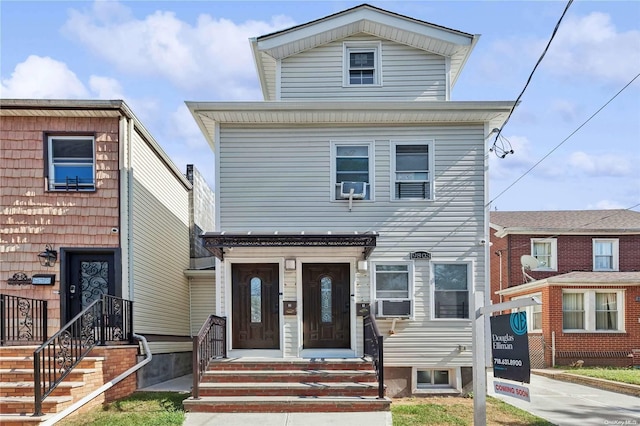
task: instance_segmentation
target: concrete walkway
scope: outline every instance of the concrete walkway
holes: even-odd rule
[[[572,383],[532,374],[530,384],[523,384],[530,390],[530,402],[525,401],[512,397],[494,393],[493,377],[490,371],[488,378],[488,394],[560,426],[621,425],[640,425],[640,398],[610,391],[599,389],[595,387]],[[501,379],[496,379],[507,383],[511,382]]]
[[[337,413],[186,413],[185,426],[200,426],[213,425],[236,426],[256,425],[263,426],[359,426],[392,426],[392,416],[390,412],[359,412],[351,413],[339,412]],[[193,383],[192,374],[181,377],[140,389],[142,391],[159,391],[190,392]]]

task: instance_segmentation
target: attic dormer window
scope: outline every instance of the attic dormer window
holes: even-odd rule
[[[344,43],[345,58],[344,59],[344,86],[372,86],[381,85],[380,47],[380,43],[360,42]]]

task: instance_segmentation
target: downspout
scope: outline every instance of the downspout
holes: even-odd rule
[[[499,256],[499,290],[502,291],[503,289],[503,266],[502,261],[503,263],[502,252],[506,250],[504,249],[500,249],[495,252],[495,254]],[[503,295],[499,293],[499,302],[502,303],[503,301]]]
[[[149,348],[147,340],[142,336],[134,333],[132,336],[142,343],[146,355],[144,360],[130,368],[109,382],[105,384],[96,390],[70,406],[61,412],[39,424],[42,426],[51,426],[69,415],[111,388],[150,362],[152,358],[152,354]]]

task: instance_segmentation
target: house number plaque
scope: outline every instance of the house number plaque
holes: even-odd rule
[[[416,252],[411,252],[410,255],[410,259],[414,259],[429,260],[431,259],[431,253],[422,251],[418,251]]]

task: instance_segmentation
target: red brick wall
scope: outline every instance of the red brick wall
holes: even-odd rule
[[[545,362],[549,367],[552,363],[552,335],[555,331],[555,342],[556,352],[574,352],[584,354],[593,353],[604,354],[608,352],[621,352],[630,353],[634,350],[640,349],[640,302],[635,300],[640,296],[640,286],[621,286],[614,289],[624,289],[626,297],[624,302],[625,332],[605,333],[600,332],[568,333],[563,332],[562,321],[562,286],[547,286],[535,291],[542,291],[543,314],[543,334],[546,346],[545,357]],[[632,364],[633,359],[622,356],[602,356],[592,357],[575,355],[563,358],[556,356],[556,365],[565,365],[580,359],[584,360],[586,365],[607,365],[628,366]],[[612,287],[583,286],[570,288],[574,289],[612,289]],[[505,297],[505,301],[518,296],[532,293],[528,291],[519,293]]]
[[[0,177],[2,181],[2,215],[0,243],[4,251],[0,265],[0,292],[7,294],[49,300],[49,335],[60,328],[59,284],[60,272],[59,262],[52,268],[42,267],[35,256],[44,250],[45,244],[51,244],[58,253],[61,247],[119,247],[119,236],[110,230],[119,227],[119,199],[118,118],[20,117],[2,117],[0,128]],[[44,165],[44,132],[91,132],[96,134],[96,192],[45,192]],[[56,286],[21,286],[9,285],[6,280],[18,272],[23,272],[30,277],[35,273],[56,273]]]
[[[103,383],[107,383],[132,367],[136,364],[137,360],[138,346],[113,346],[95,347],[92,351],[91,356],[100,357],[104,357],[103,368]],[[105,393],[105,402],[110,402],[130,395],[137,390],[137,374],[132,374],[114,386]]]

